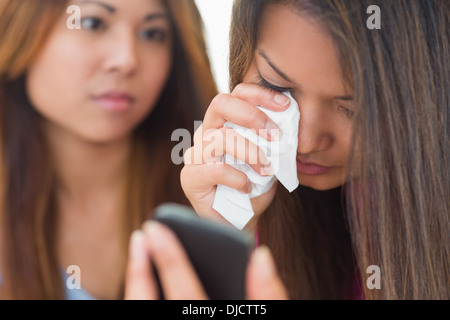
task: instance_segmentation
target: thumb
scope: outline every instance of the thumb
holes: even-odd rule
[[[288,299],[287,291],[280,278],[276,270],[275,264],[269,249],[264,246],[262,246],[255,250],[251,257],[249,265],[247,269],[247,277],[246,281],[247,297],[250,300],[283,300]]]
[[[158,294],[155,280],[152,275],[151,268],[150,258],[146,242],[146,236],[144,232],[139,230],[134,232],[131,237],[129,252],[129,257],[126,274],[125,285],[125,300],[154,300],[158,299]]]

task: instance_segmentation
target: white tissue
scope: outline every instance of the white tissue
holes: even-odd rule
[[[250,199],[257,197],[269,191],[277,179],[278,179],[283,186],[291,192],[297,188],[299,184],[297,176],[297,164],[296,160],[298,141],[298,130],[300,118],[300,113],[297,102],[293,99],[290,93],[283,93],[291,99],[291,103],[288,109],[282,112],[277,112],[259,107],[258,108],[268,115],[281,130],[279,141],[268,141],[262,138],[253,131],[230,122],[225,123],[224,127],[232,128],[235,132],[243,136],[256,145],[262,150],[271,164],[274,170],[274,175],[270,176],[262,176],[256,172],[247,164],[227,154],[223,158],[224,163],[228,164],[246,174],[252,184],[252,190],[251,194],[244,194],[234,189],[218,184],[213,204],[213,208],[237,228],[241,230],[251,219],[254,214]]]

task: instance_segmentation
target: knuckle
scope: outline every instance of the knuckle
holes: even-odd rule
[[[236,187],[241,190],[245,190],[247,186],[247,178],[241,175],[240,175],[238,179],[237,178]]]
[[[248,85],[244,83],[241,83],[237,85],[233,90],[232,94],[239,95],[243,92],[248,89]]]
[[[225,93],[221,93],[217,95],[213,98],[213,99],[211,103],[212,106],[217,108],[221,108],[221,106],[229,101],[230,97],[230,95]]]

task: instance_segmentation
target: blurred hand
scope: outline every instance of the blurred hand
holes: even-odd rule
[[[202,125],[194,135],[194,146],[185,153],[185,165],[181,173],[181,184],[186,195],[193,207],[200,216],[226,221],[219,213],[212,208],[215,193],[218,184],[224,185],[244,193],[251,193],[251,185],[246,175],[242,172],[230,166],[220,162],[223,155],[228,154],[248,164],[257,172],[264,176],[272,175],[272,168],[262,151],[252,143],[229,128],[222,127],[228,121],[253,130],[263,138],[272,141],[279,138],[280,129],[267,115],[255,106],[259,106],[275,111],[285,111],[289,106],[290,100],[283,94],[263,89],[259,85],[249,84],[239,84],[231,94],[219,94],[211,103],[207,111]],[[247,228],[252,228],[271,202],[275,194],[277,183],[269,192],[259,197],[252,199],[252,204],[255,215]]]
[[[144,231],[137,231],[133,233],[130,243],[129,257],[126,274],[125,299],[130,300],[155,300],[159,298],[157,284],[151,271],[151,261],[153,261],[158,271],[165,298],[169,300],[202,300],[208,298],[182,246],[172,231],[165,226],[156,222],[147,222],[144,227]],[[270,251],[265,246],[255,250],[251,256],[247,271],[246,288],[247,298],[253,300],[270,300],[287,299],[287,293],[277,273]]]

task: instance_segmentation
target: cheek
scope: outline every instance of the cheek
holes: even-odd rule
[[[346,166],[348,158],[350,153],[352,137],[352,125],[348,123],[345,123],[340,130],[338,135],[339,139],[339,146],[340,144],[342,150],[341,155],[342,153],[342,159],[344,159],[345,163],[344,165]]]
[[[172,63],[170,53],[166,53],[158,56],[150,57],[146,57],[140,70],[140,76],[137,85],[139,88],[139,94],[142,95],[142,100],[147,105],[153,106],[157,101],[165,86],[171,73]]]
[[[62,41],[63,43],[56,44],[50,43],[38,57],[27,72],[27,77],[26,82],[28,95],[32,104],[37,111],[51,118],[53,113],[58,112],[62,112],[67,106],[76,105],[80,106],[82,99],[86,94],[83,85],[88,81],[89,63],[89,59],[78,50],[74,50],[72,42]]]
[[[333,132],[333,143],[331,148],[329,149],[328,154],[329,159],[334,159],[331,164],[341,168],[347,170],[348,159],[350,152],[351,139],[351,135],[350,131],[345,128],[341,128]]]

